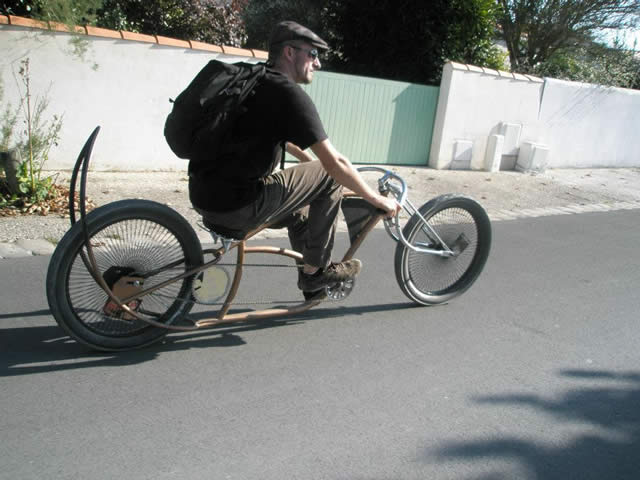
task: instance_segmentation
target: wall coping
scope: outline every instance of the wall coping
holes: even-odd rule
[[[198,50],[236,55],[257,58],[255,59],[267,60],[268,56],[268,52],[260,50],[250,49],[243,49],[235,47],[222,45],[220,46],[192,40],[184,40],[155,35],[150,35],[124,31],[119,31],[91,26],[76,26],[74,28],[76,33],[91,36],[125,40],[130,41],[153,43],[160,45],[194,50]],[[45,22],[23,17],[8,15],[0,15],[0,25],[7,25],[48,30],[63,32],[69,32],[69,26],[56,22]]]
[[[487,75],[516,80],[537,83],[544,83],[544,79],[530,75],[525,75],[517,73],[508,72],[490,69],[485,67],[479,67],[474,65],[457,63],[457,62],[450,61],[446,63],[451,66],[453,70],[466,71]]]

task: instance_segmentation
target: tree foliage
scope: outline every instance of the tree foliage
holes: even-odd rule
[[[327,0],[325,12],[325,24],[330,26],[330,39],[335,49],[332,53],[332,64],[349,73],[424,83],[439,83],[443,64],[448,60],[499,67],[498,52],[492,44],[494,33],[496,9],[494,0],[437,0],[427,3],[420,0],[380,0],[373,2],[362,0]]]
[[[84,25],[89,24],[117,30],[125,30],[141,33],[161,35],[240,47],[246,42],[246,36],[241,15],[248,0],[76,0],[2,0],[2,13],[64,23],[68,25]]]
[[[2,0],[2,6],[1,11],[5,14],[21,16],[47,21],[53,21],[69,25],[81,25],[93,22],[95,19],[95,14],[97,10],[102,4],[102,0]]]
[[[242,14],[247,34],[247,47],[267,50],[269,37],[274,26],[281,21],[291,20],[306,26],[323,38],[328,34],[323,21],[323,11],[326,0],[249,0]]]
[[[640,1],[632,0],[498,0],[501,7],[500,20],[508,50],[512,69],[519,72],[533,72],[536,67],[550,59],[556,54],[561,55],[569,49],[584,47],[600,31],[608,29],[618,29],[632,27],[637,24],[640,13]]]
[[[640,88],[640,60],[634,57],[634,53],[618,46],[614,48],[594,43],[587,46],[582,46],[575,48],[562,48],[557,50],[544,62],[537,65],[533,71],[536,75],[581,82],[636,89]]]
[[[499,52],[492,42],[496,21],[496,4],[494,0],[435,0],[429,3],[418,0],[379,0],[372,2],[365,0],[250,0],[243,16],[247,30],[249,47],[266,49],[271,30],[276,23],[283,20],[294,20],[312,29],[330,44],[331,50],[323,61],[325,68],[340,72],[424,83],[437,83],[440,78],[443,64],[447,59],[501,68],[503,62]]]
[[[216,0],[156,0],[152,2],[145,0],[104,0],[103,6],[98,13],[98,25],[108,28],[150,34],[154,34],[194,40],[217,44],[236,46],[242,46],[246,40],[241,14],[246,4],[246,0],[232,0],[222,3]]]
[[[495,0],[453,0],[451,12],[453,16],[450,24],[448,37],[443,47],[445,58],[455,61],[498,69],[504,69],[504,55],[495,44],[496,34],[496,25],[499,9]]]

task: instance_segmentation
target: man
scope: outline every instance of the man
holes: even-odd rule
[[[292,248],[303,255],[304,264],[299,274],[298,285],[307,299],[320,298],[326,285],[355,277],[360,272],[361,262],[355,259],[339,263],[331,263],[331,254],[342,195],[343,185],[389,215],[395,214],[400,208],[395,200],[381,195],[366,184],[348,160],[334,148],[329,140],[315,107],[309,96],[297,84],[310,84],[315,71],[321,68],[319,50],[328,50],[327,43],[310,30],[294,22],[287,21],[277,24],[270,39],[268,69],[264,77],[243,105],[245,111],[234,124],[231,143],[234,147],[229,155],[207,162],[206,153],[190,162],[190,196],[193,204],[203,216],[205,223],[220,231],[234,233],[234,237],[241,237],[267,223],[270,228],[288,228]],[[301,161],[299,165],[273,173],[283,154],[283,144],[288,152]],[[318,160],[306,152],[309,147]]]

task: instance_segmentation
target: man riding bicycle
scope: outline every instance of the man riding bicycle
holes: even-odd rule
[[[274,229],[287,227],[292,248],[303,255],[304,264],[299,273],[298,285],[307,299],[320,298],[326,285],[353,278],[360,272],[361,262],[355,259],[331,264],[331,254],[344,186],[389,215],[395,215],[401,208],[394,199],[383,196],[367,185],[348,159],[332,145],[311,99],[298,84],[310,84],[315,71],[321,68],[319,53],[329,48],[326,42],[310,30],[294,22],[287,21],[277,24],[270,38],[268,63],[266,74],[243,105],[244,111],[234,124],[231,136],[234,145],[242,145],[242,149],[214,162],[206,162],[206,151],[189,163],[190,199],[207,224],[240,238],[264,224]],[[301,161],[298,165],[273,173],[283,154],[283,144],[289,153]],[[309,147],[318,161],[306,151]]]

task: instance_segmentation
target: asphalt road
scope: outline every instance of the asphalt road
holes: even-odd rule
[[[43,289],[48,256],[1,261],[0,273],[0,479],[456,479],[640,479],[640,326],[637,313],[640,309],[640,210],[523,219],[494,223],[494,242],[487,268],[474,287],[449,305],[417,308],[408,303],[393,279],[393,246],[383,231],[375,231],[359,255],[366,265],[354,293],[342,303],[324,304],[300,317],[169,336],[165,342],[140,351],[117,354],[92,353],[64,336],[49,314]],[[268,283],[285,291],[295,284],[284,268],[271,270]],[[254,277],[247,286],[256,289],[266,279]]]

